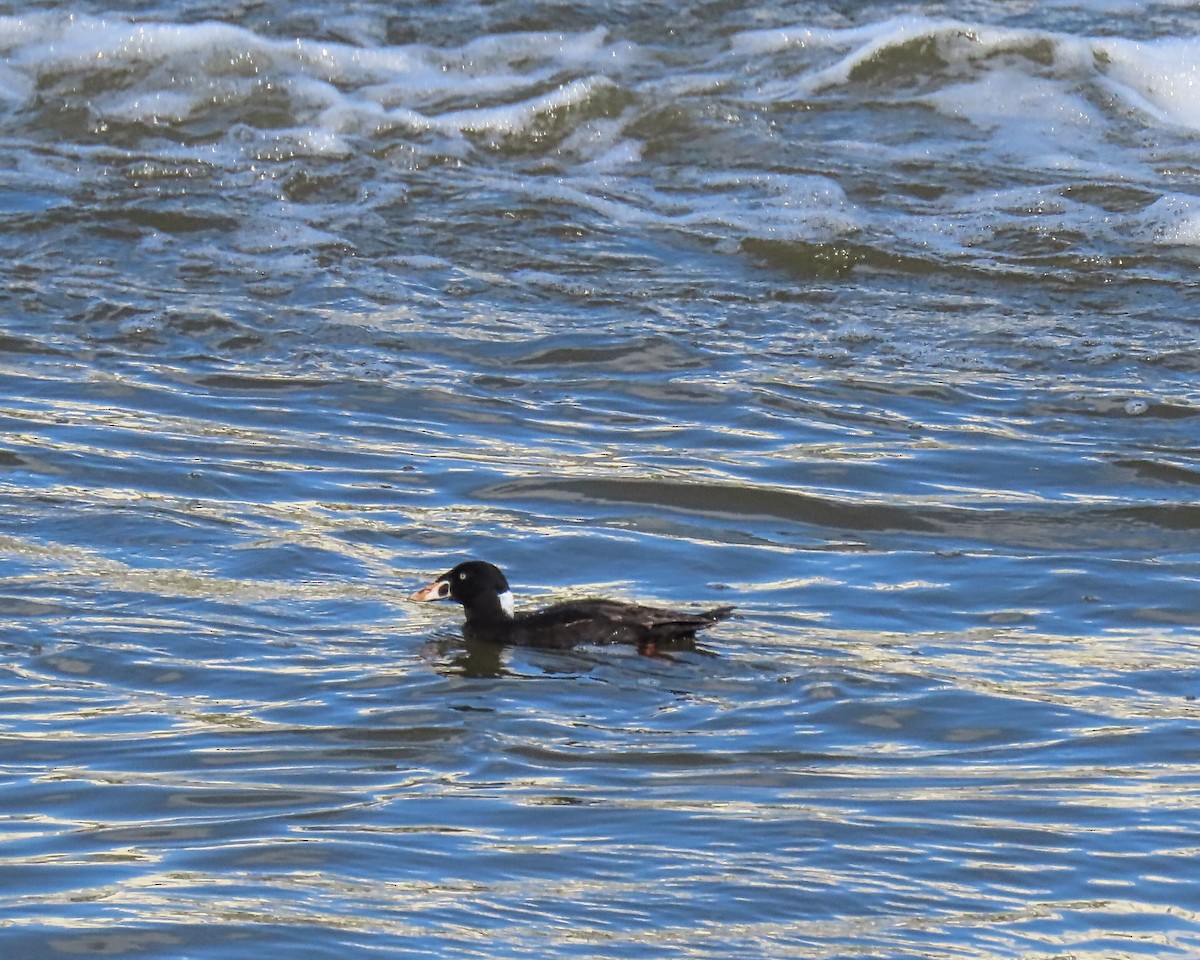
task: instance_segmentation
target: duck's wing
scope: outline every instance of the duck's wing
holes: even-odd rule
[[[519,616],[511,623],[512,642],[519,645],[560,648],[566,648],[581,644],[601,644],[624,643],[641,645],[691,636],[698,630],[712,625],[729,616],[734,607],[729,606],[693,613],[600,599],[591,599],[561,603],[534,613]]]

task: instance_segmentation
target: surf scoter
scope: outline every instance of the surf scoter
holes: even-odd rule
[[[535,612],[516,614],[509,585],[503,573],[491,563],[476,560],[462,562],[427,586],[411,594],[409,600],[420,601],[454,600],[462,604],[465,611],[464,636],[469,640],[534,647],[564,649],[580,644],[628,643],[637,645],[642,654],[655,654],[659,643],[693,637],[695,632],[727,618],[734,608],[728,605],[691,613],[602,599],[587,599],[558,603]]]

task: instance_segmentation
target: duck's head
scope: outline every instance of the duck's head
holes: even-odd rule
[[[514,613],[513,597],[507,581],[501,570],[494,565],[485,561],[471,560],[459,564],[423,588],[411,594],[409,600],[425,602],[444,600],[453,600],[462,604],[470,618],[472,614],[485,615],[498,609],[511,618]]]

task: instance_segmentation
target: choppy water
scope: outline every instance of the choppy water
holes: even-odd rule
[[[127,5],[0,5],[0,793],[0,945],[4,957],[599,957],[1162,958],[1200,953],[1200,708],[1200,484],[1196,269],[1200,258],[1200,18],[1191,4],[484,4],[226,5],[161,0]],[[525,603],[590,592],[679,605],[737,602],[742,615],[670,661],[615,650],[478,652],[464,647],[453,609],[406,604],[406,593],[467,554],[503,564]]]

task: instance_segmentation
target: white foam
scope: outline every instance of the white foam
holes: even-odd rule
[[[884,23],[849,29],[817,28],[804,25],[780,28],[744,31],[733,36],[730,46],[734,53],[744,56],[767,55],[790,49],[809,47],[851,47],[873,39],[882,33],[890,33],[892,24],[901,24],[916,18],[905,18]]]
[[[615,173],[639,161],[642,156],[642,143],[625,137],[625,123],[617,120],[598,119],[585,122],[564,139],[560,147],[560,153],[578,160],[586,173],[591,175]]]
[[[270,97],[273,109],[290,108],[297,128],[287,134],[292,149],[326,155],[346,152],[345,135],[372,135],[381,130],[398,128],[462,135],[512,136],[530,131],[549,114],[578,107],[613,84],[594,69],[621,69],[640,57],[634,44],[609,44],[603,27],[580,33],[527,33],[484,37],[457,48],[436,48],[420,45],[371,47],[306,40],[276,40],[237,26],[218,23],[176,24],[128,21],[121,18],[37,14],[21,18],[0,18],[0,44],[9,48],[8,62],[0,68],[0,98],[18,104],[31,98],[39,77],[139,66],[139,83],[93,94],[87,104],[98,122],[179,124],[219,106]]]
[[[1160,246],[1200,246],[1200,199],[1192,196],[1170,195],[1161,198],[1143,211],[1138,219],[1143,239]]]
[[[395,168],[444,169],[462,184],[568,206],[622,229],[659,228],[703,237],[733,251],[747,238],[821,243],[866,233],[870,244],[920,247],[920,254],[985,257],[999,235],[1044,229],[1122,240],[1130,232],[1153,244],[1195,246],[1198,227],[1193,199],[1168,196],[1139,215],[1104,211],[1064,197],[1062,183],[1084,176],[1115,183],[1157,182],[1155,157],[1112,136],[1131,120],[1200,130],[1200,39],[1172,39],[1141,43],[911,16],[845,29],[800,26],[738,33],[721,52],[695,52],[695,62],[665,62],[657,49],[611,39],[602,27],[576,33],[535,32],[482,37],[459,46],[379,45],[367,21],[350,24],[366,45],[270,37],[222,23],[162,24],[107,17],[38,13],[0,20],[0,100],[16,110],[55,86],[91,113],[95,124],[198,125],[207,134],[230,115],[236,122],[211,144],[155,143],[156,161],[209,165],[237,189],[256,189],[276,201],[282,159],[357,156],[381,146]],[[917,104],[930,108],[929,135],[875,138],[861,127],[821,146],[849,169],[858,151],[864,170],[951,163],[1020,172],[1016,189],[971,193],[973,183],[940,200],[849,199],[836,175],[786,173],[763,146],[802,127],[804,115],[787,116],[792,103],[868,88],[872,100],[886,100],[891,91],[869,80],[892,52],[934,43],[938,58],[892,57],[898,68],[914,63],[915,84],[896,94],[897,117]],[[338,242],[327,214],[307,225],[308,208],[281,203],[258,208],[262,221],[244,225],[239,246],[250,253]],[[713,143],[680,150],[667,170],[642,139],[658,112],[713,133]],[[523,175],[487,160],[487,147],[510,144],[537,157]],[[71,158],[94,150],[114,167],[126,162],[114,146],[63,145]],[[255,127],[253,107],[267,106],[273,126]],[[678,147],[678,130],[663,137],[669,151]],[[731,135],[710,122],[718,109]],[[121,82],[105,83],[110,68]],[[62,176],[77,175],[68,160]]]
[[[600,77],[589,77],[564,84],[552,91],[517,102],[495,107],[450,111],[429,119],[429,124],[440,129],[474,133],[513,134],[529,131],[538,119],[550,113],[578,106],[590,99],[597,91],[611,86],[610,82]]]
[[[160,90],[149,94],[138,92],[109,97],[106,101],[106,117],[127,122],[140,122],[152,125],[185,121],[196,106],[195,95],[180,91]]]
[[[736,238],[751,238],[787,241],[828,242],[851,234],[863,224],[863,219],[849,201],[839,184],[827,177],[777,174],[755,174],[738,177],[723,175],[707,178],[704,203],[676,221],[687,226],[732,230]]]
[[[938,56],[950,64],[973,64],[986,68],[978,79],[927,98],[934,105],[975,118],[1005,114],[1040,119],[1044,125],[1085,123],[1095,118],[1095,107],[1076,91],[1082,81],[1093,80],[1136,110],[1159,122],[1200,130],[1200,37],[1169,37],[1140,42],[1121,38],[1084,38],[1030,29],[995,27],[955,20],[908,16],[844,30],[796,27],[744,32],[733,37],[732,50],[738,56],[765,56],[791,50],[810,51],[814,63],[800,73],[760,83],[758,97],[779,103],[807,99],[827,88],[848,85],[856,69],[877,59],[881,53],[919,38],[936,41]],[[1053,78],[1049,79],[996,62],[1004,52],[1028,49],[1034,45],[1048,45],[1053,54]],[[839,54],[835,61],[826,60],[829,52]],[[1064,87],[1063,77],[1075,80]]]
[[[1014,67],[995,67],[973,81],[946,86],[919,99],[945,114],[967,120],[977,128],[991,134],[991,148],[995,156],[1031,169],[1062,170],[1083,168],[1085,155],[1104,156],[1103,133],[1109,122],[1084,97],[1064,87],[1060,80],[1035,76]]]
[[[1064,90],[1062,84],[1054,80],[1033,76],[1011,67],[991,70],[977,80],[948,86],[920,99],[945,113],[967,119],[980,126],[1008,126],[1016,118],[1025,126],[1032,120],[1037,124],[1039,134],[1056,128],[1085,126],[1097,122],[1096,113],[1084,98]]]
[[[1116,39],[1096,41],[1096,49],[1102,56],[1102,76],[1107,87],[1125,102],[1161,123],[1176,125],[1192,130],[1200,130],[1200,37],[1167,38],[1144,42]]]
[[[821,66],[816,65],[797,76],[759,85],[761,99],[781,102],[808,99],[824,89],[848,84],[855,70],[877,59],[884,51],[915,39],[944,36],[953,38],[969,35],[972,42],[994,42],[979,37],[978,28],[971,28],[958,21],[911,16],[895,18],[875,24],[844,30],[816,30],[804,28],[789,28],[772,31],[752,31],[735,36],[732,50],[741,55],[761,55],[786,49],[810,47],[821,53],[826,50],[847,51],[835,61]],[[1006,35],[1013,31],[986,30],[987,34]]]

